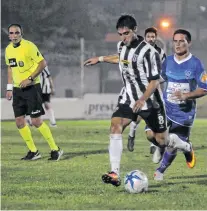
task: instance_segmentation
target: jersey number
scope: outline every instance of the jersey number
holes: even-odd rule
[[[160,125],[164,124],[164,117],[160,115],[159,117],[158,115],[158,120]]]

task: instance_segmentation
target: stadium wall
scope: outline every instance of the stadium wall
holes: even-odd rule
[[[116,108],[117,100],[117,94],[85,94],[83,99],[77,98],[52,98],[52,105],[55,112],[56,119],[70,120],[68,119],[110,119],[111,115]],[[1,120],[13,120],[14,116],[12,106],[12,102],[5,99],[1,99]],[[198,99],[198,103],[197,107],[198,109],[197,114],[197,118],[207,118],[207,112],[206,108],[207,104],[207,96],[202,98]],[[47,115],[44,115],[43,118],[47,120]]]

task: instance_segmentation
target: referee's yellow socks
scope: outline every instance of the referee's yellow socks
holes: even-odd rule
[[[58,146],[56,145],[53,137],[49,127],[48,126],[44,121],[42,124],[38,129],[48,143],[52,151],[53,150],[58,150]]]
[[[26,125],[26,126],[20,129],[19,130],[20,134],[25,142],[26,142],[27,147],[28,147],[31,152],[36,152],[37,150],[36,146],[35,145],[32,137],[30,128]]]

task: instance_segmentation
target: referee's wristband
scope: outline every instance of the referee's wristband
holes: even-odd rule
[[[104,58],[105,57],[102,56],[98,57],[99,62],[104,62]]]
[[[12,91],[13,89],[13,84],[7,84],[7,91]]]

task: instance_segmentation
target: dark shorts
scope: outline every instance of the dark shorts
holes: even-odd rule
[[[189,127],[183,126],[171,121],[171,120],[168,119],[167,122],[167,126],[169,129],[169,133],[173,133],[177,135],[180,139],[186,142],[187,141],[188,143],[191,129],[191,127]],[[147,124],[145,127],[145,131],[151,130],[148,126]]]
[[[189,140],[190,133],[191,129],[191,127],[188,127],[180,125],[168,119],[168,123],[167,124],[169,128],[169,133],[171,133],[175,134],[182,140],[186,142],[190,141]]]
[[[165,110],[161,108],[157,109],[153,108],[150,108],[150,109],[138,112],[137,114],[133,112],[129,105],[125,104],[118,104],[115,111],[112,115],[112,119],[114,117],[118,117],[130,119],[134,121],[136,121],[138,115],[140,115],[145,121],[148,126],[153,132],[157,133],[161,133],[167,130],[167,124]]]
[[[42,99],[43,103],[48,102],[50,102],[50,94],[42,94]]]
[[[124,104],[118,104],[113,114],[112,113],[112,118],[114,117],[118,117],[130,119],[133,120],[131,119],[136,119],[137,117],[137,116],[133,111],[131,107],[128,106],[130,105]]]
[[[44,110],[42,106],[42,93],[41,89],[40,84],[35,84],[35,85],[24,88],[23,89],[14,87],[13,92],[13,108],[15,117],[23,116],[25,115],[29,115],[33,118],[40,117],[40,116],[45,114]]]

